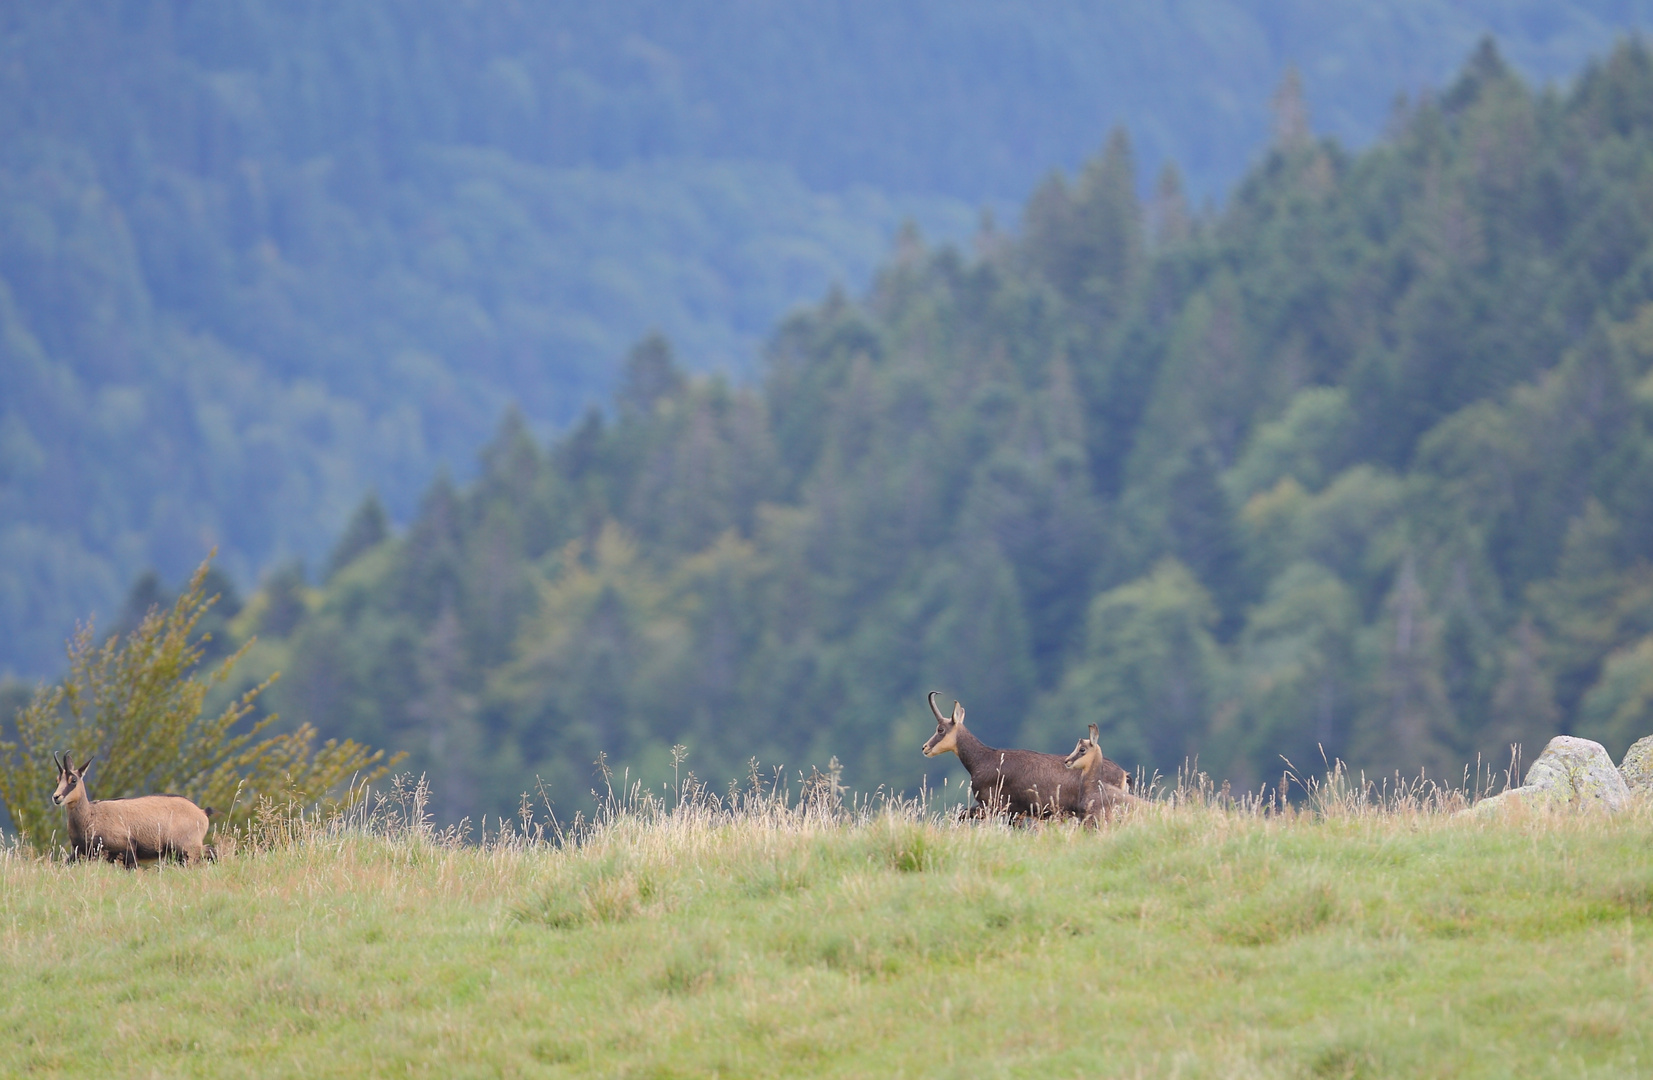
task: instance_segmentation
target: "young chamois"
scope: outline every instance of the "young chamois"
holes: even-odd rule
[[[204,838],[209,826],[209,814],[190,800],[179,795],[152,795],[131,798],[91,801],[83,779],[93,759],[89,757],[77,770],[67,753],[58,764],[58,783],[51,800],[64,809],[71,845],[71,857],[78,859],[101,857],[135,869],[140,860],[154,860],[171,855],[188,864],[198,862],[202,858]]]
[[[996,749],[988,746],[964,727],[965,708],[956,702],[951,717],[945,716],[936,706],[937,691],[929,693],[928,702],[936,720],[936,732],[921,748],[927,758],[953,751],[970,774],[972,791],[977,800],[976,813],[1006,813],[1012,815],[1055,816],[1083,814],[1080,778],[1067,769],[1062,756],[1017,749]]]
[[[1121,767],[1104,756],[1097,741],[1098,729],[1093,723],[1090,727],[1090,737],[1080,739],[1065,760],[1065,767],[1079,774],[1080,812],[1086,824],[1099,824],[1110,819],[1115,808],[1141,804],[1145,801],[1129,793],[1130,777]]]
[[[1088,742],[1097,749],[1094,759],[1086,759],[1092,762],[1091,767],[1094,778],[1127,792],[1131,791],[1134,784],[1132,776],[1121,766],[1101,754],[1098,725],[1092,722],[1088,727]],[[1074,755],[1070,754],[1067,759],[1070,768],[1077,767],[1071,764],[1074,760]],[[1076,747],[1077,752],[1087,740],[1081,740]]]

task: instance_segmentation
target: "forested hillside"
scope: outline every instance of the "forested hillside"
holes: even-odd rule
[[[508,401],[519,403],[541,438],[611,391],[616,360],[653,325],[667,332],[687,368],[751,374],[760,341],[789,308],[842,282],[859,294],[902,219],[914,217],[930,236],[967,236],[981,203],[1015,205],[1053,164],[1072,166],[1119,120],[1130,124],[1146,161],[1179,160],[1198,201],[1226,190],[1266,139],[1268,95],[1290,62],[1300,64],[1319,129],[1361,146],[1381,129],[1395,93],[1440,82],[1485,29],[1498,33],[1518,68],[1538,77],[1569,75],[1616,30],[1645,19],[1645,2],[1433,0],[1327,6],[1287,0],[1108,3],[951,0],[898,5],[617,3],[467,4],[349,0],[331,4],[67,1],[0,4],[0,674],[49,675],[73,619],[95,609],[107,617],[130,581],[150,566],[176,581],[216,542],[225,569],[245,587],[290,556],[318,562],[363,491],[375,487],[401,521],[439,466],[464,470]]]
[[[1598,737],[1616,753],[1653,726],[1653,55],[1628,41],[1564,92],[1534,92],[1485,43],[1453,83],[1397,116],[1390,139],[1355,155],[1309,133],[1288,90],[1274,145],[1216,216],[1190,212],[1174,169],[1161,172],[1144,204],[1129,139],[1120,131],[1076,175],[1043,183],[1014,231],[983,231],[968,253],[906,233],[864,297],[835,293],[779,326],[754,384],[685,373],[659,336],[632,349],[615,401],[545,447],[508,411],[471,484],[437,479],[407,530],[392,536],[375,501],[360,507],[318,590],[287,573],[250,601],[231,626],[263,635],[253,663],[286,669],[280,707],[333,733],[412,752],[450,815],[507,810],[538,774],[564,799],[584,791],[599,753],[658,778],[681,742],[701,775],[735,775],[750,757],[800,768],[838,758],[857,787],[919,782],[927,689],[962,699],[983,738],[1058,751],[1095,720],[1111,757],[1169,771],[1194,754],[1212,773],[1248,785],[1329,754],[1369,770],[1456,774],[1478,752],[1505,763],[1512,741],[1535,748],[1558,730]]]

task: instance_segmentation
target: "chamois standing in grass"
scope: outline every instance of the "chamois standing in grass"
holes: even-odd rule
[[[1062,756],[1019,749],[1001,749],[989,747],[964,727],[965,708],[956,701],[951,718],[943,714],[936,706],[937,691],[927,696],[937,724],[935,733],[921,748],[927,758],[951,752],[957,755],[970,775],[972,791],[977,801],[974,813],[1003,813],[1047,817],[1083,814],[1081,779],[1068,769]]]
[[[183,796],[168,794],[96,801],[89,798],[83,778],[93,759],[89,756],[77,770],[67,753],[58,765],[58,783],[51,800],[64,809],[71,845],[71,857],[79,859],[101,857],[135,869],[140,860],[149,861],[172,855],[187,865],[201,861],[210,813]]]
[[[1130,793],[1131,778],[1121,767],[1104,756],[1097,740],[1098,728],[1092,723],[1089,738],[1081,738],[1064,762],[1066,768],[1079,774],[1080,813],[1086,824],[1099,824],[1111,818],[1114,809],[1140,804],[1145,801]]]

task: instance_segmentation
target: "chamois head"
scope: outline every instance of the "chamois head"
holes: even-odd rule
[[[1079,739],[1073,751],[1063,760],[1068,768],[1082,771],[1088,781],[1093,778],[1129,793],[1137,785],[1132,776],[1116,763],[1107,759],[1101,750],[1097,725],[1091,724],[1089,728],[1089,738]]]
[[[1084,769],[1102,756],[1100,749],[1096,742],[1088,738],[1080,738],[1073,751],[1063,760],[1068,769]]]
[[[1079,739],[1073,751],[1063,761],[1069,769],[1082,769],[1099,764],[1103,756],[1099,744],[1099,733],[1098,726],[1093,723],[1089,725],[1089,737]]]
[[[923,745],[922,751],[928,758],[950,752],[957,753],[957,737],[963,726],[965,711],[961,703],[956,702],[951,717],[947,717],[937,708],[936,701],[939,692],[931,692],[928,696],[929,704],[937,723],[935,734]]]
[[[92,761],[92,755],[77,769],[74,767],[71,756],[65,753],[60,761],[54,754],[54,761],[58,766],[57,785],[52,797],[53,804],[61,806],[66,804],[75,798],[87,798],[84,786],[84,776]]]

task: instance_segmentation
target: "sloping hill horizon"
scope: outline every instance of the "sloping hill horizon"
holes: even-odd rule
[[[1169,775],[1189,760],[1242,788],[1338,757],[1369,776],[1453,777],[1570,732],[1602,741],[1617,756],[1653,722],[1653,199],[1653,53],[1627,39],[1563,93],[1528,85],[1486,41],[1451,82],[1398,115],[1389,138],[1358,154],[1289,122],[1219,213],[1195,213],[1171,175],[1144,201],[1132,139],[1122,128],[1077,173],[1043,182],[1022,208],[1022,228],[979,235],[968,252],[906,232],[864,295],[836,292],[788,317],[769,341],[758,381],[688,371],[658,334],[630,350],[613,403],[547,442],[508,410],[469,481],[438,475],[403,531],[368,499],[337,542],[319,586],[294,569],[272,578],[227,625],[230,638],[259,635],[245,676],[285,671],[268,704],[326,733],[400,751],[433,783],[443,820],[507,813],[539,782],[578,805],[599,758],[652,784],[672,775],[678,744],[697,773],[721,785],[756,760],[803,770],[837,763],[857,790],[912,790],[953,770],[919,756],[930,689],[965,702],[973,730],[990,743],[1065,752],[1092,721],[1116,761]]]
[[[753,375],[762,342],[787,311],[840,283],[858,295],[908,218],[933,240],[969,238],[981,206],[1015,207],[1052,167],[1074,168],[1118,121],[1132,131],[1146,186],[1162,161],[1177,161],[1194,204],[1225,191],[1269,139],[1268,101],[1288,64],[1299,64],[1315,129],[1361,147],[1384,130],[1395,95],[1441,83],[1484,32],[1497,34],[1514,66],[1538,81],[1571,77],[1621,29],[1645,22],[1647,4],[1422,2],[1345,9],[1336,19],[1298,3],[1040,5],[998,1],[857,13],[829,4],[689,8],[652,2],[525,9],[357,1],[317,6],[74,3],[13,7],[0,17],[0,460],[0,671],[35,678],[57,669],[63,634],[90,611],[108,619],[141,570],[178,580],[210,545],[242,589],[296,557],[317,568],[363,491],[378,490],[394,520],[410,521],[428,479],[442,468],[463,480],[506,403],[517,402],[540,439],[608,396],[624,351],[652,328],[664,330],[686,368]]]

